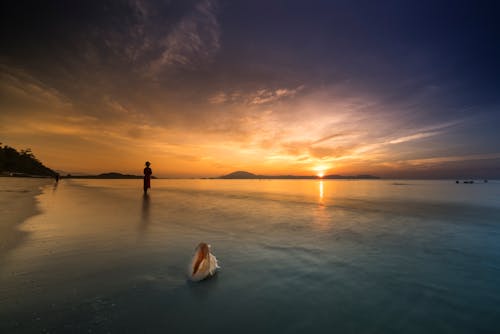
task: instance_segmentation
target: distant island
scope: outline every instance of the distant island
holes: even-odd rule
[[[317,176],[313,175],[309,176],[284,175],[271,176],[267,175],[257,175],[249,172],[243,171],[237,171],[232,173],[218,177],[217,179],[379,179],[381,178],[376,176],[370,175],[355,175],[351,176],[335,175],[326,175],[322,177]]]
[[[18,151],[12,147],[6,146],[0,146],[0,175],[5,176],[30,177],[55,177],[58,173],[45,166],[36,158],[30,148]]]

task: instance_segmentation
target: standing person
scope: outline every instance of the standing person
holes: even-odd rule
[[[150,167],[150,162],[148,161],[147,160],[145,164],[146,166],[144,169],[144,194],[146,194],[149,187],[150,188],[151,188],[150,184],[151,174],[152,176],[152,171]]]

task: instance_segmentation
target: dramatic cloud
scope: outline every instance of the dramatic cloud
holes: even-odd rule
[[[234,91],[229,93],[223,92],[219,92],[209,97],[208,102],[212,104],[216,104],[233,103],[250,105],[268,105],[284,99],[293,97],[305,87],[303,85],[292,89],[285,88],[271,89],[259,89],[253,92]]]
[[[212,1],[204,0],[194,6],[193,10],[179,21],[169,34],[161,40],[159,44],[163,50],[160,56],[151,63],[151,71],[155,73],[161,70],[164,66],[179,66],[194,69],[200,65],[211,61],[220,47],[220,34],[219,25],[215,14],[216,6]]]
[[[433,136],[434,136],[440,133],[438,132],[422,132],[424,133],[419,133],[407,136],[402,137],[389,141],[390,144],[397,144],[406,142],[416,140]]]
[[[112,170],[135,173],[145,160],[153,160],[156,173],[162,176],[214,176],[240,169],[269,174],[310,174],[320,170],[330,173],[371,173],[383,176],[436,176],[477,170],[492,175],[500,168],[497,144],[500,140],[496,125],[500,121],[498,88],[500,51],[494,31],[498,21],[493,11],[472,4],[466,8],[415,3],[396,5],[399,15],[393,15],[393,4],[352,4],[333,2],[294,3],[284,7],[279,3],[195,0],[177,1],[104,1],[9,3],[2,10],[2,52],[0,56],[0,142],[20,148],[31,147],[40,159],[53,168],[69,172],[104,172]]]

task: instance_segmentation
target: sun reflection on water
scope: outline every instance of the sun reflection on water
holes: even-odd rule
[[[325,204],[325,192],[324,181],[320,180],[318,183],[318,206],[315,206],[313,210],[314,223],[314,227],[319,230],[324,231],[328,230],[331,226],[331,217]]]
[[[319,203],[322,205],[324,205],[324,184],[322,180],[320,181],[319,182]]]

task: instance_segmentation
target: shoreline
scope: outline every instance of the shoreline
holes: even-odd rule
[[[0,257],[4,255],[14,248],[18,246],[29,233],[18,228],[21,224],[31,217],[36,215],[41,212],[38,206],[36,197],[42,193],[42,187],[52,183],[45,178],[0,178],[0,216],[2,216],[0,223]]]

